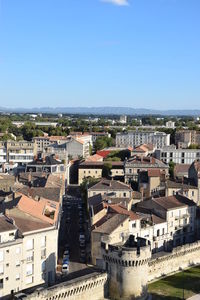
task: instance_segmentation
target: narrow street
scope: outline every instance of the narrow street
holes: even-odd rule
[[[87,227],[87,223],[85,210],[78,188],[76,189],[70,189],[66,195],[63,200],[63,209],[60,228],[59,239],[59,247],[58,271],[61,275],[62,271],[63,252],[67,249],[69,249],[69,270],[68,274],[62,274],[60,278],[70,279],[74,276],[79,276],[84,275],[91,272],[91,268],[88,268],[87,263],[87,255],[89,247],[88,241],[84,242],[86,243],[80,247],[80,243],[79,239],[80,233],[86,236]],[[81,259],[85,262],[80,262],[81,258],[81,252],[86,255]]]

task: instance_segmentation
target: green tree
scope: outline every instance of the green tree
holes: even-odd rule
[[[111,147],[113,144],[113,139],[108,137],[100,137],[102,138],[97,138],[95,143],[94,144],[95,151],[105,149],[103,148]]]
[[[103,167],[102,173],[102,177],[108,178],[110,175],[112,167],[112,163],[110,162],[106,162]]]
[[[174,173],[175,163],[172,161],[170,161],[169,164],[169,170],[170,178],[173,179],[174,177]]]

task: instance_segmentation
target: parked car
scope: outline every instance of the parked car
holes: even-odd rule
[[[63,259],[68,258],[69,260],[69,249],[68,249],[64,251],[63,255]]]
[[[79,219],[79,224],[83,224],[84,222],[84,220],[81,216]]]
[[[83,215],[83,210],[80,210],[79,213],[79,217],[82,217]]]
[[[84,240],[80,241],[80,248],[85,248],[85,240],[83,241]]]
[[[27,297],[28,296],[24,293],[18,293],[14,295],[14,299],[23,299]]]
[[[85,235],[84,234],[80,234],[79,237],[79,242],[81,242],[81,241],[85,242]]]
[[[78,205],[78,209],[81,210],[83,209],[83,203],[79,203]]]
[[[62,268],[62,273],[64,274],[68,274],[69,272],[69,264],[65,263],[63,263]]]

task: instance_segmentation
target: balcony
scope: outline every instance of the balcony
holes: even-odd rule
[[[175,220],[179,220],[185,218],[187,218],[191,215],[187,214],[182,214],[184,215],[176,216],[175,215]]]
[[[30,256],[26,258],[27,263],[28,262],[32,262],[34,260],[34,256]]]
[[[167,233],[157,236],[153,236],[153,241],[159,241],[169,238],[169,234]]]

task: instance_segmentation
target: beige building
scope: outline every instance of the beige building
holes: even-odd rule
[[[120,181],[103,179],[88,189],[88,197],[91,197],[98,194],[105,195],[116,198],[126,198],[131,199],[132,197],[133,190],[132,189],[130,186]]]
[[[124,166],[125,170],[125,182],[128,183],[132,183],[130,182],[135,181],[137,182],[139,172],[143,171],[154,170],[160,170],[166,177],[168,174],[168,165],[165,164],[161,161],[152,157],[147,157],[136,156],[132,157],[128,160],[126,161]]]
[[[195,238],[196,234],[196,204],[191,200],[184,196],[177,194],[177,195],[165,197],[157,198],[151,200],[147,200],[139,203],[136,206],[135,211],[145,212],[149,211],[149,213],[153,213],[167,222],[167,231],[163,232],[163,234],[167,234],[164,240],[165,247],[170,248],[178,246],[189,242],[193,242]],[[159,236],[161,235],[161,231],[159,231]]]
[[[11,209],[8,214],[9,219],[0,215],[0,235],[1,239],[0,246],[0,297],[4,296],[35,286],[53,283],[55,279],[55,274],[57,254],[57,250],[58,232],[55,226],[50,225],[50,224],[23,212],[17,208]]]
[[[14,164],[25,164],[33,160],[33,159],[37,152],[37,148],[35,143],[30,141],[20,140],[22,141],[14,141],[8,140],[8,141],[0,143],[0,163],[6,163],[6,162]]]
[[[197,187],[193,185],[189,184],[189,182],[185,180],[181,181],[183,182],[178,182],[169,180],[166,182],[165,189],[165,195],[168,196],[176,195],[177,193],[181,194],[186,197],[193,201],[198,205],[199,205],[199,198],[198,196],[199,192]]]
[[[90,161],[84,161],[79,165],[78,174],[78,181],[79,185],[82,183],[84,178],[91,177],[97,179],[98,179],[102,178],[104,165],[109,164],[111,164],[110,177],[112,177],[114,179],[120,179],[124,177],[124,164],[123,162],[107,161],[103,162],[103,161],[94,162]]]

